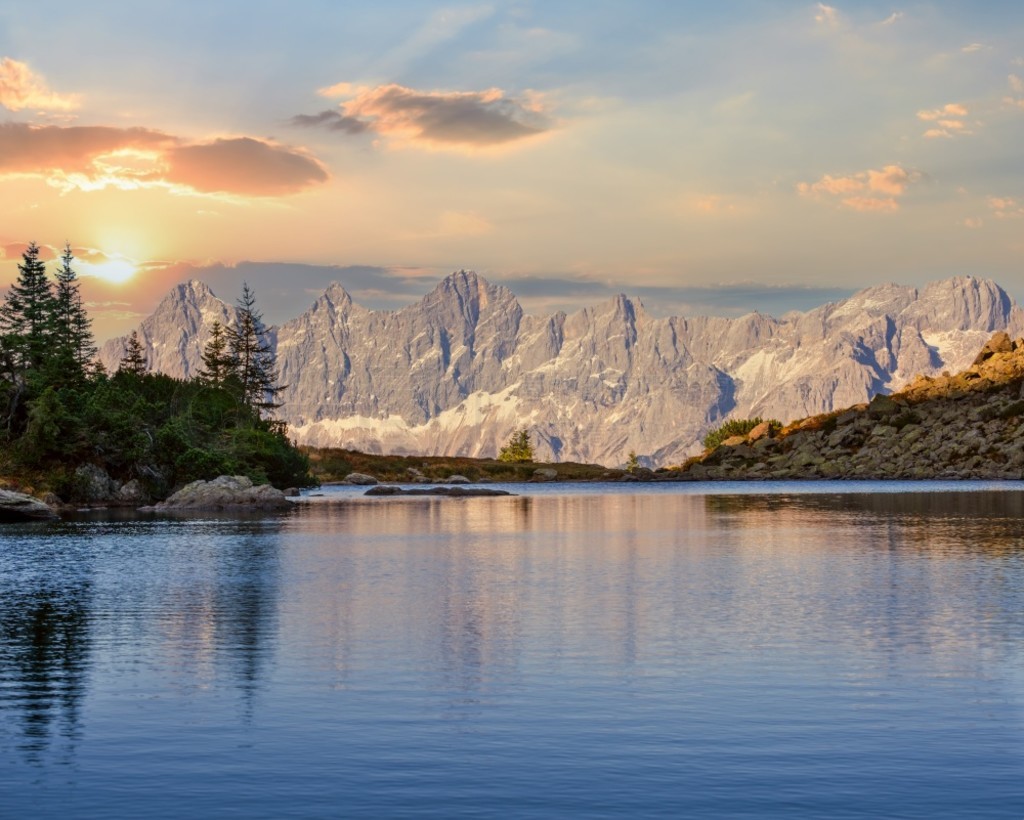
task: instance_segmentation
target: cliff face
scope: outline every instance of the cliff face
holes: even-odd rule
[[[785,420],[831,411],[901,387],[914,375],[962,369],[993,330],[1024,331],[1024,315],[995,283],[965,276],[934,283],[922,290],[891,285],[870,288],[842,301],[778,319],[754,313],[740,318],[652,318],[639,303],[622,296],[569,315],[527,316],[511,292],[466,271],[449,276],[421,301],[397,312],[373,311],[357,306],[339,284],[331,285],[304,314],[271,331],[285,389],[280,415],[301,443],[376,452],[493,456],[517,426],[531,429],[539,459],[622,464],[631,449],[660,464],[674,463],[699,450],[701,435],[728,417],[769,416]],[[154,369],[182,377],[196,373],[213,318],[229,323],[234,312],[198,281],[177,287],[138,329]],[[105,344],[101,356],[107,368],[115,368],[124,348],[124,339]]]
[[[737,436],[667,477],[694,479],[889,478],[898,479],[973,478],[1024,478],[1024,338],[1013,342],[1002,332],[995,334],[965,371],[952,376],[919,376],[902,391],[892,395],[881,395],[846,410],[797,421],[774,435],[764,425],[747,436]]]

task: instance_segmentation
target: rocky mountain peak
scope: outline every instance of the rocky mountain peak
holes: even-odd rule
[[[422,300],[397,311],[372,311],[356,305],[340,283],[332,284],[307,311],[272,334],[285,390],[280,415],[300,443],[376,452],[492,456],[516,427],[530,428],[540,458],[621,464],[631,449],[660,463],[678,462],[696,450],[705,431],[727,418],[774,417],[782,421],[825,412],[901,388],[918,373],[932,375],[966,368],[991,330],[1006,330],[1016,338],[1024,331],[1024,314],[994,282],[960,276],[917,289],[889,284],[866,289],[845,300],[780,318],[755,313],[742,317],[648,318],[638,303],[622,294],[572,314],[526,317],[512,292],[466,270],[446,277]],[[172,375],[189,377],[201,367],[201,353],[213,321],[230,322],[233,310],[199,282],[178,287],[138,329],[153,368]],[[101,360],[114,370],[124,350],[123,339],[106,344]]]

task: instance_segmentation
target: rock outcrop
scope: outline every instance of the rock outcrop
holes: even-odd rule
[[[756,313],[733,319],[710,317],[651,317],[640,303],[623,296],[569,315],[527,316],[511,292],[464,270],[447,278],[418,303],[397,311],[372,311],[355,304],[340,284],[331,285],[304,314],[270,332],[285,389],[279,414],[299,443],[382,453],[493,457],[515,429],[528,427],[538,459],[622,465],[633,450],[648,464],[674,464],[699,451],[702,435],[728,418],[761,417],[785,420],[823,413],[901,388],[918,372],[933,376],[969,366],[981,344],[996,331],[1024,332],[1024,314],[994,282],[960,276],[917,289],[895,285],[876,286],[811,311],[776,318]],[[213,320],[229,323],[234,311],[198,281],[177,287],[138,330],[153,368],[181,378],[195,374]],[[107,368],[115,368],[124,348],[123,338],[105,344],[101,357]]]
[[[21,493],[0,489],[0,523],[55,520],[59,517],[57,513],[51,506],[32,496]]]
[[[164,501],[152,507],[143,509],[154,511],[259,511],[285,509],[292,507],[284,493],[267,484],[254,486],[251,480],[244,476],[221,476],[210,481],[194,481],[179,490]]]
[[[677,470],[662,471],[659,478],[696,480],[737,479],[853,478],[858,479],[1024,479],[1024,338],[1013,343],[1004,332],[990,338],[969,368],[955,375],[918,376],[901,393],[875,396],[871,401],[837,412],[815,416],[790,424],[773,437],[769,434],[733,438]]]

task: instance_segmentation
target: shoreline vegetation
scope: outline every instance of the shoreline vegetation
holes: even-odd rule
[[[70,247],[66,246],[53,278],[49,277],[38,246],[32,242],[23,254],[18,277],[0,305],[0,486],[41,498],[50,506],[77,505],[141,506],[164,498],[192,481],[213,479],[221,475],[244,476],[254,483],[296,488],[315,485],[307,457],[288,439],[286,425],[270,417],[279,389],[275,362],[252,291],[245,284],[236,308],[237,322],[212,334],[203,356],[204,370],[187,381],[150,372],[140,342],[134,334],[116,372],[110,374],[97,362],[91,322],[83,305]]]

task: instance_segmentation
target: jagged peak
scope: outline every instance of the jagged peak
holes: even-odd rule
[[[519,303],[513,292],[504,286],[494,284],[474,271],[462,269],[446,276],[413,308],[428,308],[434,305],[456,299],[463,304],[476,304],[482,310],[497,304],[503,305],[506,310],[519,308]]]
[[[161,312],[161,310],[174,309],[179,305],[194,304],[200,304],[212,301],[224,303],[207,284],[197,279],[193,279],[174,286],[161,301],[157,307],[155,313]]]
[[[320,301],[326,301],[335,305],[344,304],[352,304],[352,297],[340,282],[332,281],[317,300]]]

